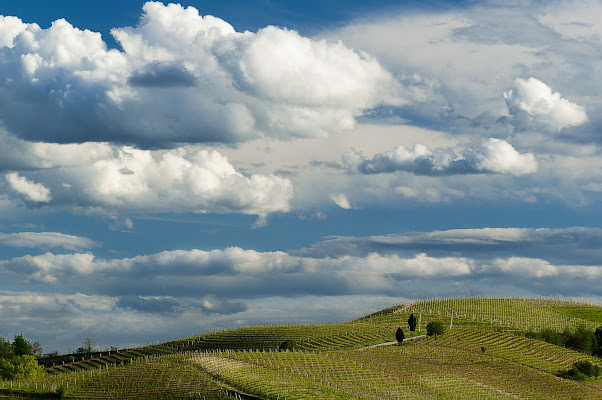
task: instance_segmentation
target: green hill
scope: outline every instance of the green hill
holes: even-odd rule
[[[602,378],[591,378],[581,381],[559,378],[556,373],[570,368],[575,362],[585,360],[602,367],[602,359],[528,337],[543,328],[558,332],[594,329],[602,324],[602,307],[584,303],[555,300],[464,298],[448,298],[419,301],[393,307],[350,322],[334,324],[249,327],[210,333],[144,347],[103,354],[97,353],[91,358],[72,362],[68,357],[46,360],[47,376],[36,381],[0,382],[0,397],[51,398],[59,391],[71,399],[195,399],[240,398],[263,399],[596,399],[602,399]],[[441,337],[424,337],[428,322],[441,321],[449,330]],[[371,345],[393,341],[397,327],[403,327],[406,338],[419,337],[399,345],[364,348]],[[279,352],[278,347],[285,339],[297,342],[296,351]],[[415,332],[409,332],[407,322],[412,312],[420,323]]]

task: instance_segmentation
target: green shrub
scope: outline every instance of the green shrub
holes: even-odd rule
[[[542,328],[539,333],[539,339],[552,344],[559,346],[564,346],[567,341],[567,337],[559,332],[557,332],[550,328]]]
[[[436,336],[443,335],[445,332],[445,327],[442,322],[438,321],[434,321],[436,322],[429,322],[426,327],[427,331],[427,336]]]
[[[0,359],[0,377],[3,379],[12,380],[35,379],[39,378],[45,375],[43,368],[38,364],[36,358],[31,355],[24,355],[22,356],[16,356],[9,360],[7,359]]]
[[[574,363],[574,367],[581,372],[589,377],[599,377],[601,373],[601,369],[599,366],[595,365],[588,361],[584,360],[582,360]]]
[[[581,325],[574,331],[566,329],[564,334],[567,338],[566,342],[566,346],[570,348],[587,354],[591,354],[595,350],[596,344],[596,338],[593,330],[585,325]]]
[[[66,397],[67,391],[66,387],[65,386],[61,386],[56,389],[56,393],[62,398]]]
[[[599,366],[595,365],[588,361],[583,360],[574,363],[572,367],[568,370],[563,370],[558,372],[557,376],[567,379],[571,379],[579,381],[584,381],[588,377],[599,377],[601,373],[601,369]]]
[[[279,349],[280,351],[284,351],[288,350],[290,351],[294,350],[297,346],[297,343],[293,340],[286,340],[280,344]]]

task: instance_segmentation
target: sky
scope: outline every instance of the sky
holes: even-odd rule
[[[252,325],[340,322],[414,299],[455,296],[552,297],[602,303],[602,101],[602,1],[507,2],[382,1],[189,1],[178,4],[136,1],[0,1],[0,336],[11,339],[16,333],[41,343],[45,351],[70,352],[91,336],[100,348],[137,346],[216,330]]]

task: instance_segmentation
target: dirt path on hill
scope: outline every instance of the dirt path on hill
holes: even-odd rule
[[[408,309],[413,305],[417,302],[416,301],[412,301],[408,303],[399,308],[394,311],[393,310],[393,314],[401,313]]]
[[[398,343],[397,341],[393,341],[389,342],[381,343],[357,349],[359,351],[384,346],[390,346],[394,345]],[[417,336],[411,337],[404,339],[404,343],[406,341],[410,341],[425,337],[427,336],[425,335],[421,335]]]

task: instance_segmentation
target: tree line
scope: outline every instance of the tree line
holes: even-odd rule
[[[561,333],[550,328],[543,328],[536,332],[530,331],[525,334],[526,337],[542,340],[546,342],[574,350],[587,354],[602,357],[602,325],[595,329],[582,325],[575,329],[567,328]]]

